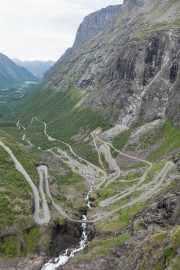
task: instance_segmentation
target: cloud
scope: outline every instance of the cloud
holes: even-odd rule
[[[69,47],[72,46],[78,26],[86,15],[110,4],[118,4],[122,3],[122,0],[93,0],[89,1],[81,0],[33,0],[29,1],[19,0],[0,0],[0,30],[1,36],[0,51],[8,56],[12,58],[15,57],[25,60],[40,59],[58,59],[63,52]]]

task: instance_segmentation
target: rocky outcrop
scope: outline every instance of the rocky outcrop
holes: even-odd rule
[[[114,6],[109,6],[91,14],[85,17],[83,21],[78,28],[74,44],[73,43],[73,48],[76,49],[77,48],[92,38],[93,38],[102,31],[103,31],[105,27],[109,24],[118,16],[121,11],[121,5],[118,5]]]
[[[109,255],[95,258],[88,258],[87,253],[83,257],[74,259],[64,266],[59,268],[65,270],[83,269],[106,270],[112,269],[117,270],[126,269],[133,270],[148,269],[146,270],[157,269],[167,269],[168,266],[175,270],[178,264],[178,259],[179,247],[176,241],[179,233],[179,229],[178,225],[180,220],[180,194],[178,190],[173,191],[157,197],[156,200],[147,207],[138,212],[129,222],[129,227],[123,232],[130,233],[132,237],[124,243],[120,245],[116,245],[109,249]]]
[[[153,227],[165,227],[171,225],[180,225],[180,193],[178,190],[173,193],[168,193],[163,196],[163,198],[159,198],[158,202],[153,203],[148,207],[139,212],[138,214],[133,217],[132,221],[134,226],[138,224],[145,230],[149,230]]]
[[[73,48],[68,50],[60,59],[55,66],[50,75],[45,78],[44,86],[56,89],[58,91],[62,91],[73,85],[76,88],[85,90],[88,94],[83,103],[93,110],[99,109],[103,112],[104,116],[112,119],[117,123],[132,126],[140,117],[143,122],[148,122],[165,117],[178,126],[179,118],[178,88],[179,84],[179,41],[180,35],[178,15],[179,5],[179,1],[165,1],[159,0],[157,6],[157,1],[143,0],[136,0],[132,1],[126,0],[123,5],[109,7],[86,17],[78,30]]]
[[[62,251],[69,247],[77,245],[81,236],[82,232],[82,228],[78,224],[70,223],[66,221],[64,221],[63,224],[56,223],[54,227],[53,225],[52,234],[52,240],[50,250],[51,256],[55,257],[59,255],[61,251]]]

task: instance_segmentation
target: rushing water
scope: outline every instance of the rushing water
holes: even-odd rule
[[[88,242],[87,233],[87,225],[86,223],[82,223],[82,233],[80,241],[78,247],[73,248],[69,248],[65,250],[65,251],[61,253],[59,257],[52,259],[41,268],[41,270],[56,270],[58,267],[63,265],[78,252],[84,249]],[[83,215],[83,219],[81,220],[85,220],[87,219],[85,215]]]
[[[44,265],[41,269],[42,270],[55,270],[60,266],[62,266],[67,263],[70,258],[74,257],[75,254],[80,251],[84,249],[88,243],[87,230],[87,223],[83,223],[83,221],[81,225],[82,229],[82,233],[80,241],[78,247],[70,248],[67,249],[59,255],[59,257],[52,259]],[[87,205],[89,209],[90,207],[90,203],[89,196],[92,192],[94,182],[93,180],[92,185],[85,199],[87,201]],[[85,220],[87,220],[87,218],[84,214],[83,217],[82,221]]]

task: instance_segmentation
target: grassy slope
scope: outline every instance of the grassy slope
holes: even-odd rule
[[[74,150],[82,156],[88,159],[92,162],[97,163],[97,155],[87,143],[82,142],[75,142],[72,138],[72,136],[79,134],[85,133],[90,134],[91,131],[100,126],[105,130],[109,128],[110,124],[108,120],[103,118],[99,111],[92,111],[89,109],[81,106],[76,108],[76,106],[84,95],[84,92],[72,89],[62,92],[57,92],[53,90],[48,89],[44,90],[41,88],[36,91],[23,100],[16,106],[14,110],[16,115],[21,118],[21,123],[26,127],[28,126],[33,116],[37,116],[41,120],[47,123],[47,133],[52,136],[56,138],[69,143],[73,146]],[[32,137],[36,145],[36,138],[41,134],[41,146],[47,147],[47,140],[43,134],[43,125],[39,123],[39,128],[37,129],[37,124],[33,123],[33,125],[30,130],[28,129],[27,137],[31,140]],[[18,131],[16,131],[13,133],[12,128],[8,131],[8,127],[5,125],[5,130],[13,135]],[[34,134],[39,131],[39,134]]]
[[[28,253],[35,252],[41,249],[39,245],[40,233],[41,227],[32,227],[33,223],[32,215],[33,213],[33,193],[27,181],[16,169],[13,161],[4,149],[0,146],[0,233],[4,234],[4,236],[0,237],[0,256],[14,257],[18,256],[27,255]],[[66,190],[69,186],[73,187],[83,193],[85,192],[84,179],[79,175],[71,171],[66,165],[59,161],[60,170],[58,167],[53,167],[55,160],[52,160],[52,164],[49,164],[50,185],[55,187],[55,195],[52,189],[52,195],[56,201],[64,207],[65,205],[69,212],[72,209],[70,200],[66,200]],[[0,139],[9,147],[26,170],[38,189],[39,184],[37,171],[35,165],[39,163],[46,163],[46,158],[41,150],[39,150],[35,147],[30,147],[19,143],[13,138],[0,129]],[[9,228],[13,228],[15,227],[18,233],[13,233],[14,229],[11,230],[11,235],[7,234]],[[53,211],[51,211],[52,217],[58,215]],[[53,157],[49,156],[49,161]],[[46,153],[46,156],[51,154]],[[47,249],[49,248],[47,244]]]
[[[148,157],[148,160],[152,162],[162,157],[163,156],[167,155],[180,148],[180,130],[173,127],[174,126],[170,123],[166,122],[162,127],[155,128],[155,129],[147,133],[147,132],[140,137],[139,141],[133,144],[129,144],[128,141],[134,129],[130,129],[121,133],[115,137],[113,139],[113,143],[116,148],[122,150],[123,148],[125,152],[127,150],[131,150],[133,151],[139,148],[140,149],[148,149],[148,147],[154,145],[158,142],[163,139],[160,146]]]
[[[80,128],[87,128],[91,130],[95,129],[99,125],[104,128],[108,129],[109,125],[107,120],[103,119],[99,112],[93,112],[86,108],[79,107],[75,108],[78,103],[81,99],[85,93],[72,89],[62,92],[57,92],[53,90],[49,89],[44,90],[40,89],[39,90],[30,95],[15,109],[15,113],[21,117],[22,123],[26,126],[33,116],[37,116],[41,120],[47,122],[49,126],[48,129],[50,134],[57,136],[61,139],[67,141],[71,141],[71,137],[75,134],[79,133]]]

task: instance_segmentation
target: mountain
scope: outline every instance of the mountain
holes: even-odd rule
[[[26,97],[12,103],[0,103],[0,175],[1,179],[0,194],[0,269],[15,269],[24,270],[52,269],[71,270],[77,269],[98,270],[135,270],[178,270],[180,263],[179,251],[180,219],[180,186],[180,128],[179,92],[180,10],[180,2],[173,0],[124,0],[124,4],[108,7],[88,15],[79,27],[74,43],[45,75],[42,84]],[[79,225],[83,217],[83,226]],[[69,256],[71,259],[65,264]]]
[[[26,81],[37,81],[37,77],[36,77],[24,68],[18,66],[4,54],[0,53],[0,89],[4,88],[8,88],[13,87],[20,84],[24,83]]]
[[[113,119],[118,123],[130,126],[137,122],[140,119],[143,123],[165,118],[171,121],[178,126],[180,122],[179,110],[175,109],[179,107],[179,59],[179,37],[180,33],[179,8],[179,1],[175,1],[171,0],[167,1],[160,0],[156,1],[134,0],[131,1],[125,0],[123,5],[105,8],[86,17],[78,30],[74,44],[59,60],[47,75],[44,83],[45,87],[49,87],[58,91],[64,91],[71,85],[78,89],[84,90],[88,95],[83,104],[93,110],[101,110],[104,116]]]
[[[55,63],[56,62],[51,60],[45,61],[38,60],[30,61],[22,61],[16,58],[12,59],[12,61],[17,65],[25,68],[30,72],[36,76],[40,77],[41,78],[43,77],[44,73],[48,71]]]

